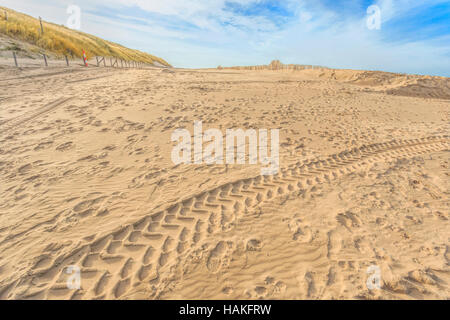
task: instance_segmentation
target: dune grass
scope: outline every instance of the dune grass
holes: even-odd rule
[[[29,16],[4,7],[0,7],[0,33],[19,40],[29,43],[55,55],[61,57],[65,55],[81,58],[82,54],[82,50],[85,50],[88,59],[95,56],[116,57],[124,60],[151,63],[157,62],[166,66],[170,66],[166,61],[158,57],[136,50],[130,49],[115,43],[75,30],[70,29],[66,27],[43,21],[45,33],[41,34],[40,24],[38,19]],[[8,20],[5,19],[5,11],[7,12]]]

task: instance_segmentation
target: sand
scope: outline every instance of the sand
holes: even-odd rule
[[[450,79],[347,70],[194,70],[149,68],[136,70],[72,66],[68,68],[0,68],[0,299],[450,299],[449,145]],[[274,176],[260,176],[260,165],[173,165],[171,134],[177,127],[192,130],[194,120],[203,121],[203,129],[252,128],[280,129],[280,173]],[[67,287],[69,266],[80,267],[81,289]],[[380,271],[380,287],[370,289],[367,284],[375,269]]]

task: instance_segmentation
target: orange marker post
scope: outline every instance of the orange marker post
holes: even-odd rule
[[[83,60],[86,67],[88,67],[87,59],[85,51],[83,49]]]

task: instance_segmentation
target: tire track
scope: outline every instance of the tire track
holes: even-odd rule
[[[23,80],[21,81],[16,81],[12,82],[0,83],[0,85],[4,88],[16,87],[25,84],[33,83],[37,80],[30,80],[36,78],[41,78],[40,81],[45,81],[45,83],[49,81],[55,80],[55,81],[59,79],[67,84],[75,83],[80,82],[104,78],[112,76],[116,72],[125,70],[108,70],[97,72],[103,75],[89,78],[83,78],[75,80],[67,80],[67,78],[72,79],[74,75],[81,76],[88,76],[92,73],[90,71],[95,69],[85,70],[80,69],[80,71],[75,70],[71,72],[58,72],[46,74],[41,74],[1,80],[0,81],[4,81],[9,80],[9,81],[18,80]]]
[[[113,76],[113,74],[108,74],[106,75],[93,77],[89,78],[81,79],[76,80],[66,81],[66,84],[78,83],[83,82],[94,80],[102,79]]]
[[[61,105],[72,99],[72,97],[62,97],[42,107],[37,110],[29,112],[12,119],[6,120],[0,123],[1,126],[0,131],[0,135],[7,131],[11,130],[12,128],[23,124],[38,117],[55,109]]]
[[[173,267],[178,265],[183,258],[203,244],[208,235],[229,230],[239,218],[258,209],[261,204],[279,196],[307,190],[315,185],[329,182],[377,163],[433,152],[448,150],[450,139],[448,135],[403,141],[394,141],[364,146],[344,151],[316,161],[300,161],[283,169],[276,176],[257,176],[232,182],[207,190],[169,205],[163,210],[153,211],[134,223],[120,227],[112,232],[97,237],[91,241],[82,243],[67,253],[52,259],[44,266],[39,262],[20,279],[3,285],[5,289],[0,292],[0,299],[114,299],[126,297],[126,292],[143,282],[154,288],[154,292],[149,298],[158,297],[159,291],[155,285],[160,284],[164,287]],[[65,271],[68,265],[77,265],[81,267],[81,288],[77,290],[68,290],[66,283],[69,276]]]
[[[82,72],[86,72],[85,71],[84,69],[68,69],[70,70],[66,70],[54,72],[42,73],[31,75],[16,77],[12,78],[0,79],[0,83],[1,82],[16,80],[29,79],[47,77],[51,77],[57,75],[66,75],[70,73]]]

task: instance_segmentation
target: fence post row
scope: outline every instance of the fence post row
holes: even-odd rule
[[[119,67],[119,60],[120,62],[120,67],[123,68],[123,67],[128,68],[141,68],[147,66],[147,64],[142,62],[134,61],[129,61],[121,59],[115,58],[113,63],[113,59],[111,56],[110,61],[111,68],[112,67]],[[99,67],[102,62],[103,62],[104,67],[106,67],[106,58],[104,57],[100,57],[96,56],[97,67]],[[19,68],[18,63],[17,55],[15,51],[12,51],[13,56],[14,60],[15,66]],[[48,67],[48,58],[46,54],[42,54],[43,56],[45,67]],[[69,60],[67,55],[64,55],[65,61],[67,66],[70,66]]]
[[[116,57],[114,60],[114,63],[112,58],[112,56],[110,59],[110,63],[111,67],[119,67],[118,65],[118,61]]]

